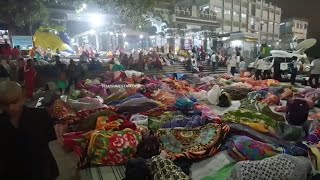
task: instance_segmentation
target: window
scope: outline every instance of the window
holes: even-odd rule
[[[305,24],[304,27],[304,29],[308,29],[308,24]]]
[[[248,8],[248,3],[246,2],[242,2],[242,7],[247,8]]]
[[[231,26],[231,21],[225,21],[224,25],[227,26]]]
[[[246,29],[247,28],[247,24],[243,23],[241,24],[241,28],[245,28]]]
[[[239,27],[239,22],[233,22],[233,26],[235,27]]]
[[[240,6],[241,1],[239,0],[235,0],[234,3],[234,5]]]
[[[239,17],[239,13],[234,11],[233,12],[233,16],[235,16]]]
[[[246,18],[247,16],[247,14],[243,13],[241,15],[242,18]]]
[[[229,10],[225,10],[224,13],[226,15],[231,15],[231,11]]]
[[[214,12],[219,13],[223,12],[221,11],[223,10],[219,7],[214,7]]]
[[[225,0],[225,3],[229,3],[232,4],[232,0]]]

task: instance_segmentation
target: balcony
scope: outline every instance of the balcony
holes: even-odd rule
[[[207,8],[207,10],[201,10],[195,11],[191,9],[193,8],[184,8],[178,7],[175,9],[175,13],[177,17],[183,17],[196,18],[206,20],[212,20],[216,21],[216,16],[217,14],[213,11],[211,10],[210,12]]]
[[[172,16],[173,17],[172,22],[182,23],[191,24],[201,25],[214,26],[218,26],[219,24],[217,21],[217,15],[214,11],[210,10],[196,10],[196,8],[195,7],[191,8],[176,7]]]

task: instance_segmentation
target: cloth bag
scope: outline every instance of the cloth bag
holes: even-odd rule
[[[307,102],[305,100],[301,99],[294,99],[287,102],[286,117],[287,122],[292,125],[301,125],[308,120],[309,110],[309,106]]]
[[[220,86],[216,85],[215,86],[214,85],[210,91],[209,90],[207,95],[208,101],[211,103],[209,104],[216,105],[217,105],[219,101],[219,98],[221,94],[221,91]]]

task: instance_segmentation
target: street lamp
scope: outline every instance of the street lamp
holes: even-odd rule
[[[95,30],[91,29],[89,32],[89,34],[93,35],[97,32]]]
[[[144,36],[142,35],[138,36],[141,38],[139,39],[143,39]]]
[[[91,14],[90,17],[90,19],[92,19],[90,22],[91,26],[94,28],[100,27],[100,26],[104,25],[104,16],[100,14]]]

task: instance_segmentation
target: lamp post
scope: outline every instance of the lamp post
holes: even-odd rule
[[[260,50],[261,44],[261,39],[262,37],[261,36],[262,30],[264,23],[262,19],[263,17],[263,10],[264,0],[261,0],[261,4],[260,8],[261,6],[260,15],[260,22],[259,33],[258,31],[259,35],[258,42],[259,54],[260,52],[261,48]]]

